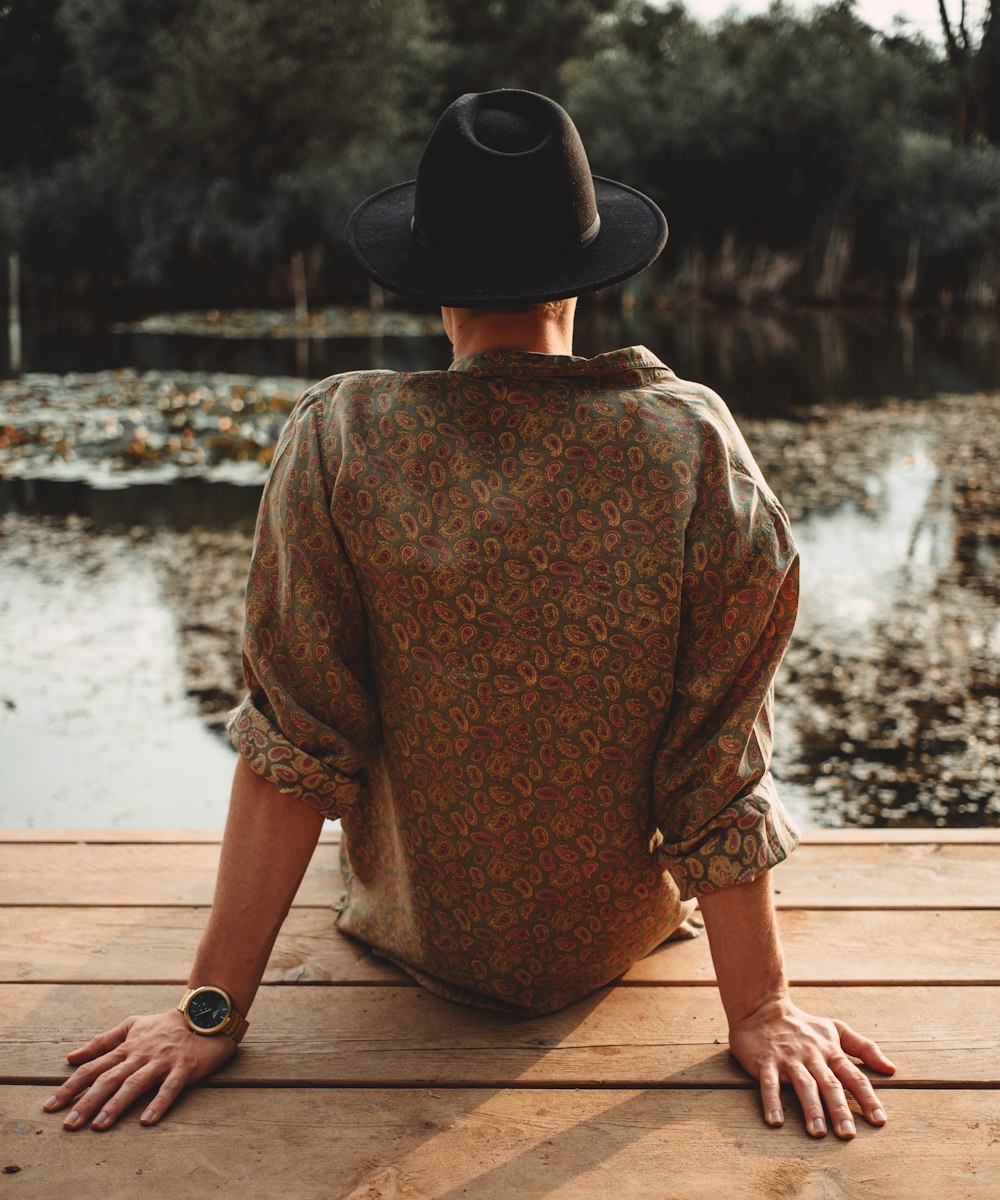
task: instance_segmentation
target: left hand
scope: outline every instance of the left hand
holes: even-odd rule
[[[896,1068],[873,1041],[859,1034],[842,1021],[813,1015],[799,1008],[787,997],[769,999],[753,1012],[730,1025],[730,1049],[742,1066],[759,1081],[765,1118],[770,1125],[782,1125],[784,1116],[779,1085],[791,1083],[801,1104],[808,1133],[821,1138],[827,1131],[826,1113],[837,1136],[851,1139],[856,1133],[854,1115],[847,1102],[846,1093],[853,1094],[869,1123],[878,1126],[885,1124],[886,1116],[869,1079],[850,1056],[884,1074],[893,1074]]]
[[[84,1127],[89,1121],[93,1130],[109,1129],[130,1105],[155,1086],[159,1090],[139,1119],[142,1125],[154,1125],[189,1084],[196,1082],[222,1067],[237,1051],[237,1043],[227,1036],[203,1036],[193,1033],[175,1008],[161,1013],[128,1017],[113,1029],[98,1034],[66,1056],[76,1069],[43,1105],[44,1111],[55,1112],[72,1103],[74,1107],[63,1123],[67,1131]]]

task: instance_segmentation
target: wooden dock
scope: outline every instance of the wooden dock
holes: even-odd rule
[[[755,1084],[731,1061],[706,938],[666,946],[595,997],[551,1017],[520,1021],[438,1001],[337,931],[331,906],[341,891],[335,842],[325,834],[275,948],[242,1050],[220,1074],[186,1094],[158,1127],[139,1127],[140,1104],[108,1132],[64,1132],[61,1114],[43,1114],[40,1103],[68,1073],[64,1053],[129,1014],[172,1006],[179,997],[210,904],[218,851],[218,834],[9,831],[0,836],[0,1197],[54,1200],[223,1196],[293,1200],[529,1200],[581,1198],[717,1200],[883,1198],[894,1200],[999,1200],[1000,1179],[1000,831],[816,832],[775,873],[781,928],[797,1000],[872,1035],[900,1068],[892,1080],[876,1077],[890,1120],[881,1131],[861,1123],[854,1142],[808,1138],[791,1096],[784,1129],[763,1125]]]

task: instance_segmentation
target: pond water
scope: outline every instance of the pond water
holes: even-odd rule
[[[204,724],[187,694],[178,651],[178,626],[151,565],[131,554],[127,536],[115,547],[87,547],[81,529],[74,538],[53,534],[29,556],[8,542],[0,551],[0,618],[5,632],[0,685],[0,742],[4,747],[3,783],[0,792],[0,826],[46,828],[219,828],[224,822],[234,756]]]
[[[578,315],[575,349],[578,354],[593,355],[622,345],[645,344],[682,377],[696,379],[721,392],[735,412],[775,415],[833,399],[876,399],[888,396],[924,397],[944,392],[996,391],[1000,385],[1000,329],[997,318],[982,314],[889,314],[879,311],[761,313],[747,310],[708,311],[688,308],[623,315],[584,297]],[[24,372],[89,372],[125,368],[160,371],[216,372],[318,379],[340,371],[381,367],[399,370],[437,369],[448,363],[451,350],[444,336],[390,337],[228,338],[113,331],[105,324],[50,325],[29,319],[24,328],[23,367]],[[0,344],[0,376],[8,372],[7,346]]]
[[[805,823],[1000,824],[997,588],[1000,334],[988,321],[865,316],[668,313],[644,320],[613,318],[596,307],[583,315],[576,350],[587,355],[620,344],[645,343],[684,376],[700,379],[726,395],[772,483],[790,510],[802,554],[802,599],[797,635],[780,677],[776,772],[792,814]],[[109,491],[60,468],[0,472],[0,629],[0,730],[5,762],[0,790],[0,826],[218,828],[224,820],[234,755],[219,732],[221,714],[238,693],[239,595],[263,468],[249,463],[239,484],[207,467],[200,477],[163,482],[142,466]],[[28,329],[25,370],[64,373],[129,368],[177,378],[214,372],[295,380],[373,364],[417,370],[448,361],[444,337],[311,339],[307,344],[63,330],[57,336]]]

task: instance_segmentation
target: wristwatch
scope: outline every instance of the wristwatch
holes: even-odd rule
[[[176,1008],[182,1012],[188,1028],[196,1034],[205,1035],[225,1034],[239,1044],[248,1028],[248,1022],[237,1010],[230,996],[224,989],[214,986],[202,986],[186,990]]]

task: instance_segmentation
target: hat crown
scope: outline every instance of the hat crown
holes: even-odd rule
[[[431,134],[417,170],[412,227],[415,238],[426,248],[449,259],[493,265],[508,263],[513,270],[529,256],[544,263],[583,248],[596,237],[600,224],[591,169],[580,137],[569,115],[556,102],[535,93],[510,88],[485,93],[463,95],[444,112]]]
[[[473,136],[480,146],[491,152],[501,154],[522,154],[537,149],[544,139],[544,134],[534,122],[508,109],[482,107],[473,120]]]

